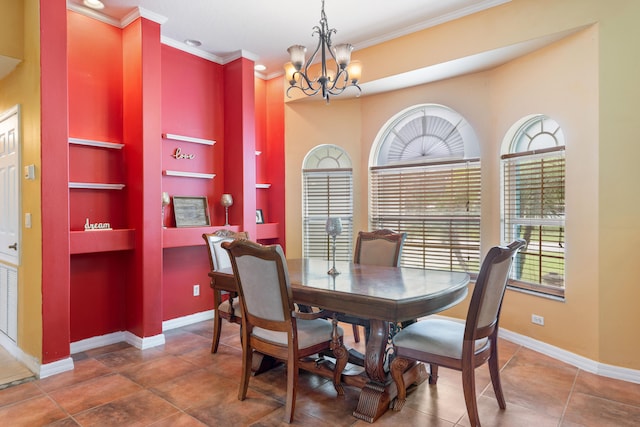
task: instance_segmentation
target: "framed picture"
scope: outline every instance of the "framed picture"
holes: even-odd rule
[[[176,227],[185,227],[208,226],[210,225],[208,202],[206,197],[173,196],[173,204]]]
[[[262,209],[257,209],[256,212],[256,223],[259,224],[264,224],[264,218]]]

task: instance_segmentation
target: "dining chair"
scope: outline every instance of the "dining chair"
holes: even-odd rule
[[[242,315],[242,375],[238,395],[239,400],[245,400],[251,374],[252,356],[254,351],[285,361],[287,365],[287,394],[284,420],[289,423],[293,420],[300,359],[331,350],[336,359],[333,371],[333,385],[339,395],[345,395],[341,382],[341,375],[347,363],[348,356],[343,344],[343,332],[335,318],[331,321],[325,319],[327,312],[306,313],[295,310],[286,260],[280,244],[266,246],[247,240],[235,240],[222,243],[222,247],[229,253],[240,296]]]
[[[399,233],[393,230],[387,229],[380,229],[372,231],[360,231],[357,236],[354,254],[354,263],[368,265],[393,266],[398,268],[403,246],[408,233]],[[348,323],[352,323],[354,340],[357,344],[360,340],[358,324],[365,326],[365,332],[368,330],[367,323],[361,319],[351,319],[347,316],[338,319]]]
[[[511,266],[517,252],[526,245],[526,240],[518,239],[506,246],[496,246],[490,249],[483,261],[472,295],[465,323],[439,318],[428,318],[412,324],[401,330],[393,337],[394,359],[389,368],[398,392],[393,409],[400,412],[406,401],[406,392],[403,376],[405,370],[414,360],[430,364],[429,384],[437,384],[438,367],[442,366],[461,371],[463,390],[468,415],[472,426],[480,426],[475,392],[475,368],[488,362],[493,389],[500,408],[505,410],[506,406],[500,380],[497,350],[500,312]]]
[[[218,348],[220,338],[222,322],[223,318],[232,323],[241,324],[241,310],[237,293],[230,293],[224,292],[228,297],[223,300],[223,292],[212,286],[213,292],[215,312],[214,317],[213,340],[212,342],[211,353],[216,353]],[[204,233],[202,236],[206,243],[209,255],[210,269],[214,271],[227,268],[231,268],[231,262],[228,254],[225,250],[221,248],[221,243],[225,241],[232,241],[236,239],[249,239],[248,232],[237,232],[226,229],[222,229],[211,233]]]

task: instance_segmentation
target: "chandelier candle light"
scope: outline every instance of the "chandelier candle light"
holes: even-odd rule
[[[291,61],[285,65],[285,74],[290,86],[287,90],[287,97],[291,88],[296,88],[302,91],[306,96],[313,96],[320,92],[328,104],[330,95],[334,96],[342,93],[347,87],[355,87],[360,95],[361,89],[357,84],[361,75],[361,65],[359,61],[351,61],[351,52],[354,47],[350,44],[340,44],[332,46],[331,35],[337,31],[329,28],[324,9],[324,0],[322,1],[320,25],[313,28],[313,34],[318,34],[319,38],[318,45],[308,60],[305,59],[306,47],[301,45],[294,45],[288,48]],[[321,74],[315,78],[310,77],[309,68],[319,52],[321,56]],[[328,69],[327,60],[332,58],[335,62],[335,68]]]
[[[341,274],[336,268],[335,264],[336,244],[336,237],[341,234],[342,230],[342,225],[341,218],[337,217],[329,217],[326,222],[325,228],[327,233],[332,239],[332,268],[328,272],[328,274],[333,275]]]
[[[233,205],[233,199],[231,194],[223,194],[220,201],[221,205],[225,208],[225,226],[229,226],[230,224],[229,223],[228,208]]]

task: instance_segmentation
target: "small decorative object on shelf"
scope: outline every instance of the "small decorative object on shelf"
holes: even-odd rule
[[[185,159],[189,160],[191,159],[195,159],[196,155],[192,154],[182,153],[182,149],[179,147],[177,147],[174,152],[175,153],[171,156],[177,159]]]
[[[173,211],[176,224],[176,227],[195,227],[210,226],[210,221],[208,209],[208,202],[206,197],[180,196],[173,196]]]
[[[229,207],[233,205],[233,198],[231,194],[222,194],[220,201],[221,205],[225,208],[225,226],[229,226],[229,220],[228,211]]]
[[[163,228],[166,228],[165,217],[165,209],[170,203],[170,197],[168,193],[169,192],[163,192],[162,195],[162,224]]]
[[[106,230],[112,230],[110,223],[107,222],[103,223],[90,223],[90,222],[89,218],[86,218],[86,223],[85,221],[84,229],[85,231]]]
[[[256,212],[256,224],[264,224],[264,218],[262,209],[257,209]]]
[[[333,275],[341,274],[336,268],[335,264],[336,242],[337,236],[341,234],[342,230],[342,225],[341,218],[337,217],[329,217],[326,222],[325,228],[327,233],[332,239],[332,268],[328,272],[328,274]]]

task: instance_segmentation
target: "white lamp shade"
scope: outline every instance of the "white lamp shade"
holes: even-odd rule
[[[349,79],[354,83],[356,83],[360,80],[362,71],[362,65],[360,61],[356,60],[355,60],[351,62],[347,68],[347,71],[349,75]]]
[[[297,70],[291,62],[289,62],[284,65],[285,75],[287,82],[292,85],[295,84],[294,74]]]
[[[290,54],[291,62],[295,68],[298,72],[302,67],[305,62],[306,47],[301,45],[293,45],[287,49],[288,53]]]
[[[351,44],[340,44],[333,47],[336,61],[342,70],[349,64],[353,47]]]

